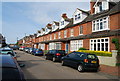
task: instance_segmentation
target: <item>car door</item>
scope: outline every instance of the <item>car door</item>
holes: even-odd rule
[[[66,64],[72,66],[73,66],[73,58],[75,57],[75,53],[73,52],[69,54],[65,57],[64,61],[65,63]]]
[[[76,51],[74,58],[72,59],[72,63],[75,68],[76,66],[77,68],[78,64],[82,63],[82,61],[84,56],[85,55],[77,52]]]

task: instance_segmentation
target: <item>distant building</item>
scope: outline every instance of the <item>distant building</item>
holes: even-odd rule
[[[6,46],[6,42],[5,37],[4,38],[2,34],[0,34],[0,47],[2,47]]]

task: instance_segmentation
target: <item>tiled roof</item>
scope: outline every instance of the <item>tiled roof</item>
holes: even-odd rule
[[[120,13],[120,2],[119,2],[117,4],[113,2],[110,3],[115,5],[115,6],[108,10],[106,10],[96,14],[92,14],[85,18],[82,22],[80,22],[79,24],[88,22],[102,17],[109,16],[109,15],[115,14],[115,13]],[[115,4],[116,4],[116,5]]]
[[[45,28],[42,28],[43,31],[45,31]]]
[[[89,11],[85,11],[81,9],[77,8],[78,10],[83,12],[87,14],[89,14]]]
[[[87,37],[87,39],[92,38],[106,37],[111,36],[117,36],[115,35],[120,36],[120,29],[117,30],[109,30],[98,32],[97,32],[90,34],[86,35],[82,35],[74,37],[65,38],[61,39],[57,39],[53,40],[40,42],[40,43],[44,43],[57,42],[66,42],[72,40],[86,39]]]
[[[59,26],[59,22],[53,21],[55,24],[55,25]]]

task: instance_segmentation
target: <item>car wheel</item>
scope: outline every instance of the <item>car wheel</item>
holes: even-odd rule
[[[65,67],[65,64],[63,60],[61,62],[63,67],[64,65]]]
[[[56,60],[54,56],[53,58],[53,62],[57,61]]]
[[[83,66],[82,65],[78,65],[78,70],[79,72],[83,72]]]

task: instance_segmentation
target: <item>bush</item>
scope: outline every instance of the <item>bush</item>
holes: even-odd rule
[[[48,51],[49,50],[44,50],[44,54],[46,54]]]
[[[88,50],[85,48],[79,48],[79,50]]]
[[[94,54],[98,56],[107,56],[112,57],[112,53],[111,52],[103,51],[97,51],[85,50],[78,50],[78,52],[82,52],[87,53]]]
[[[116,51],[117,49],[119,53],[120,51],[120,46],[119,39],[118,38],[114,38],[113,37],[112,42],[115,46],[116,47]]]

